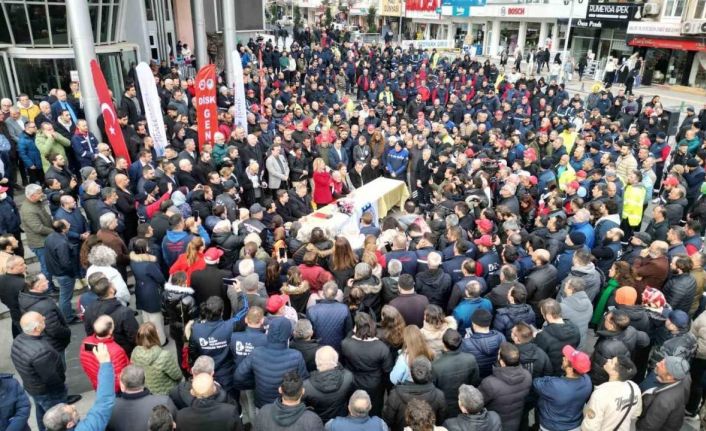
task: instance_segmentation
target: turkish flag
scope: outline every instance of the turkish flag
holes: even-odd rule
[[[217,131],[218,125],[217,117],[218,117],[216,98],[216,68],[215,64],[209,64],[200,69],[195,78],[197,120],[199,136],[199,144],[201,148],[205,143],[212,144],[214,135]]]
[[[94,59],[90,61],[90,66],[95,87],[99,101],[108,141],[112,148],[113,153],[115,157],[122,157],[126,159],[129,165],[131,161],[130,157],[116,114],[105,78],[97,61]]]

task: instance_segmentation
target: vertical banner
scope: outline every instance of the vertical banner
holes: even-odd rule
[[[152,71],[147,63],[141,62],[136,66],[136,71],[145,112],[145,116],[149,133],[154,142],[154,147],[158,157],[162,157],[168,144],[161,108],[161,103]]]
[[[246,131],[248,129],[247,122],[247,115],[243,73],[241,57],[237,49],[233,51],[233,62],[234,60],[233,68],[235,76],[233,93],[234,99],[234,106],[235,110],[234,123],[237,126],[243,127]]]
[[[209,64],[200,69],[196,76],[195,80],[197,107],[197,120],[199,135],[199,147],[202,148],[205,143],[212,143],[214,134],[218,129],[217,115],[216,90],[216,64]]]
[[[107,135],[107,139],[111,146],[115,157],[124,157],[130,165],[131,159],[118,121],[112,99],[105,79],[97,60],[93,59],[90,62],[91,72],[99,102],[102,115],[104,122],[104,130]]]

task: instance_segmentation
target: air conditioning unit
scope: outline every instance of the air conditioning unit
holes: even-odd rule
[[[661,4],[656,2],[649,2],[644,4],[643,12],[643,16],[655,16],[660,14],[661,12]]]
[[[681,34],[699,34],[706,33],[706,20],[693,20],[687,21],[682,24]]]

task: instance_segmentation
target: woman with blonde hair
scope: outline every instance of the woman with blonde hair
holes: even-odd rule
[[[389,305],[383,305],[381,312],[380,321],[377,332],[377,337],[388,345],[392,354],[395,359],[403,344],[403,332],[406,326],[404,319],[400,312],[395,308]]]
[[[437,305],[431,304],[426,307],[424,314],[424,322],[421,331],[428,346],[434,353],[437,358],[444,350],[442,338],[447,329],[457,329],[457,323],[453,316],[445,316],[443,310]]]
[[[322,158],[316,158],[313,162],[313,171],[312,178],[314,186],[313,189],[313,200],[317,207],[322,207],[329,204],[333,201],[332,190],[332,177],[330,173],[330,168],[326,164]]]
[[[403,331],[403,346],[400,350],[395,364],[390,374],[390,380],[393,385],[397,385],[407,382],[412,382],[411,371],[411,364],[416,358],[421,356],[425,357],[432,362],[434,358],[434,354],[427,344],[419,328],[415,325],[407,325]]]
[[[385,151],[385,140],[380,130],[376,130],[371,137],[369,144],[374,158],[381,159]]]
[[[300,269],[296,266],[292,266],[287,271],[287,280],[282,286],[280,290],[281,293],[289,296],[291,305],[298,313],[305,313],[310,294],[310,286],[308,282],[302,279]]]
[[[177,359],[174,355],[160,346],[159,338],[156,327],[150,322],[142,324],[139,328],[136,337],[136,346],[131,355],[131,359],[132,363],[143,368],[145,373],[145,386],[152,394],[165,395],[180,382],[183,376],[178,364]]]
[[[201,237],[195,236],[189,243],[185,252],[180,255],[170,268],[169,272],[170,276],[177,272],[184,271],[187,275],[187,279],[186,284],[190,286],[190,278],[193,272],[200,270],[205,269],[206,265],[203,255],[206,249],[205,243]]]

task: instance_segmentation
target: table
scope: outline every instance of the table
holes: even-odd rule
[[[313,228],[321,227],[330,239],[342,232],[354,234],[359,232],[359,220],[363,213],[369,211],[373,213],[376,226],[378,219],[385,217],[394,206],[402,207],[409,197],[409,191],[404,181],[380,177],[353,191],[345,198],[354,201],[354,211],[350,216],[339,212],[336,203],[330,204],[316,211],[311,215],[302,218],[302,228],[299,232],[298,239],[307,241]],[[320,218],[313,215],[320,214],[330,216],[330,218]]]

